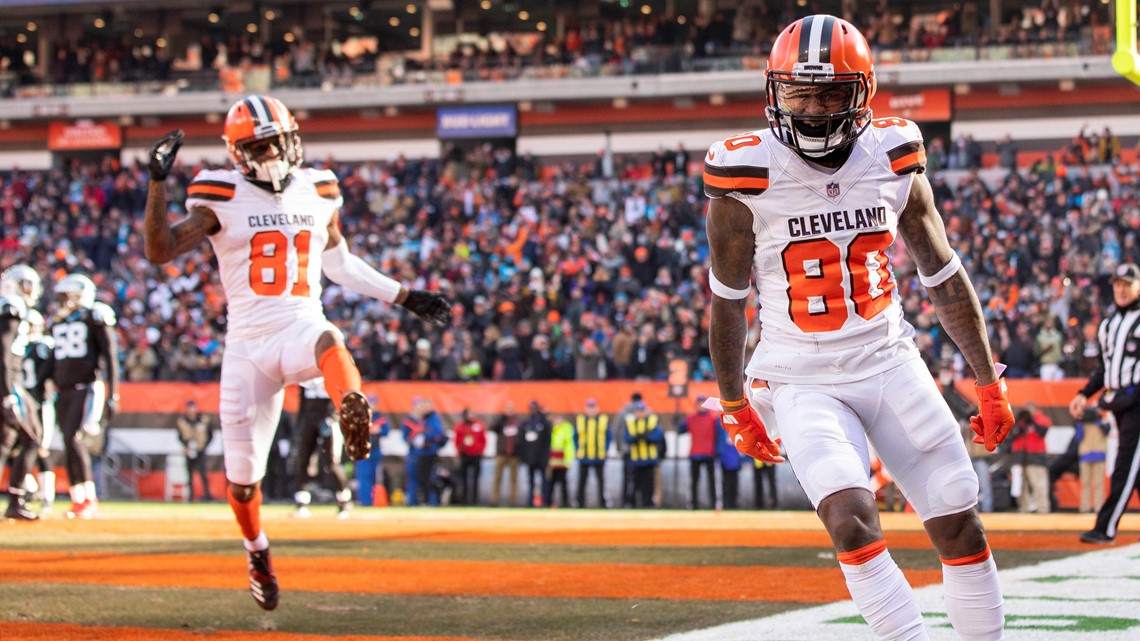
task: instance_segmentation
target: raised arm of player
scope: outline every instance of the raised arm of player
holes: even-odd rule
[[[208,235],[220,230],[220,225],[214,212],[204,207],[194,207],[181,219],[171,224],[167,216],[167,201],[164,182],[169,173],[181,143],[182,134],[181,130],[168,133],[151,148],[148,158],[148,168],[150,175],[144,221],[144,249],[146,258],[152,263],[164,264],[198,246]]]
[[[907,204],[899,219],[899,230],[917,266],[922,283],[926,288],[942,326],[957,346],[976,375],[980,415],[971,419],[971,426],[989,451],[993,451],[1004,439],[1013,425],[1013,417],[1006,395],[1004,382],[998,379],[980,302],[965,269],[949,244],[943,223],[936,206],[929,181],[923,173],[914,176]]]
[[[731,197],[710,199],[706,227],[710,247],[711,272],[719,282],[732,289],[745,290],[749,289],[755,243],[752,212],[745,204]],[[744,352],[748,326],[745,312],[747,296],[736,299],[727,299],[713,293],[709,331],[709,351],[716,375],[722,402],[734,402],[744,398]]]
[[[322,255],[322,271],[333,282],[379,300],[401,305],[425,321],[445,326],[451,322],[451,306],[441,294],[419,290],[409,290],[397,281],[375,269],[349,251],[347,243],[340,231],[338,210],[331,216],[328,228],[328,243]]]

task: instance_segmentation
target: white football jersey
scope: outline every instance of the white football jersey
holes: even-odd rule
[[[746,374],[758,379],[785,382],[838,382],[864,379],[918,355],[912,326],[904,319],[888,252],[896,237],[898,217],[908,199],[914,173],[925,171],[925,153],[919,128],[912,122],[898,118],[875,119],[855,143],[850,158],[836,171],[810,164],[777,140],[769,129],[746,133],[713,144],[706,157],[704,176],[706,194],[712,198],[733,197],[750,207],[756,239],[753,259],[760,304],[761,339],[747,367]]]
[[[322,254],[328,243],[328,228],[332,215],[342,204],[337,178],[331,171],[302,168],[293,171],[286,189],[277,194],[251,183],[235,170],[202,170],[188,187],[187,209],[198,206],[208,208],[216,214],[222,229],[209,237],[218,261],[221,278],[227,301],[227,336],[231,338],[251,338],[277,332],[299,321],[324,319],[321,301]]]

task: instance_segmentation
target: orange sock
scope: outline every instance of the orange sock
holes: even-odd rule
[[[231,489],[227,486],[226,494],[230,505],[245,539],[251,541],[257,539],[261,532],[260,521],[260,508],[262,501],[262,494],[259,487],[255,489],[253,497],[247,502],[240,502],[233,495]]]
[[[346,347],[338,344],[326,350],[318,359],[318,365],[324,377],[325,388],[337,409],[339,410],[343,396],[351,391],[362,391],[362,380],[359,371]]]

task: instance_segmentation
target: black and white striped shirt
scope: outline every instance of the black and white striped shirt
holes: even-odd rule
[[[1102,362],[1100,366],[1090,377],[1088,382],[1082,392],[1085,396],[1090,396],[1103,388],[1118,390],[1140,384],[1140,302],[1135,302],[1127,307],[1117,310],[1101,322],[1098,331],[1098,340],[1101,348]]]

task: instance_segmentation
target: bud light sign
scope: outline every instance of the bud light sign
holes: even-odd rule
[[[437,110],[437,137],[441,139],[458,138],[508,138],[517,136],[517,111],[514,105],[492,106],[444,107]]]

